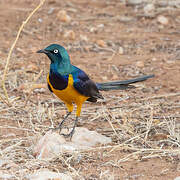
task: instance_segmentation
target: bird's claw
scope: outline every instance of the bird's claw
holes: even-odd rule
[[[50,130],[54,131],[59,130],[59,134],[60,133],[62,128],[59,126],[54,128],[50,128],[47,130],[51,131]]]
[[[71,140],[74,133],[74,130],[71,131],[71,132],[67,134],[61,133],[60,135],[64,136],[66,138],[70,138],[70,140]]]

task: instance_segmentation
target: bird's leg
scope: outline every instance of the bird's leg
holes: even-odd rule
[[[68,112],[62,121],[60,122],[58,127],[56,128],[59,129],[61,130],[63,124],[68,117],[71,113],[72,112]]]
[[[77,105],[76,118],[72,129],[70,133],[68,134],[60,134],[63,135],[65,137],[70,137],[70,141],[74,133],[75,129],[76,126],[78,121],[78,117],[80,116],[81,111],[82,103],[80,103],[78,104]]]
[[[51,129],[55,130],[58,130],[58,128],[60,132],[62,128],[62,126],[63,124],[68,117],[71,113],[72,112],[68,112],[62,121],[60,122],[58,127],[54,128]]]
[[[74,123],[73,128],[69,134],[60,134],[63,135],[65,137],[70,137],[70,141],[75,131],[75,128],[77,124],[78,120],[78,116],[77,116]]]

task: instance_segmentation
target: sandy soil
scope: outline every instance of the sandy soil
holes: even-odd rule
[[[180,155],[178,151],[180,146],[180,23],[180,12],[177,6],[160,6],[157,2],[150,15],[145,14],[144,8],[148,3],[143,3],[136,6],[126,4],[117,0],[105,0],[97,1],[73,0],[67,1],[47,0],[41,9],[33,16],[25,27],[12,54],[6,80],[6,86],[10,100],[14,100],[9,107],[1,101],[0,114],[0,129],[1,159],[6,158],[16,165],[8,168],[0,165],[0,172],[15,174],[14,180],[43,167],[55,171],[65,172],[70,170],[75,179],[115,179],[136,180],[147,179],[170,180],[180,175]],[[60,158],[55,159],[48,163],[37,160],[32,156],[33,143],[39,135],[43,135],[52,124],[57,125],[65,113],[65,106],[54,97],[50,93],[46,87],[46,75],[49,69],[49,60],[45,56],[34,53],[37,51],[52,43],[62,44],[69,52],[72,63],[86,71],[94,81],[101,82],[116,80],[122,80],[155,73],[155,78],[142,83],[138,83],[136,90],[103,92],[105,100],[94,104],[88,103],[84,104],[82,115],[78,126],[82,126],[91,130],[95,130],[114,139],[110,147],[88,152],[82,152],[80,160],[76,155],[68,154],[62,155],[66,160],[72,156],[67,162],[73,167],[74,171],[64,164]],[[0,7],[0,68],[2,77],[7,55],[21,25],[30,12],[37,6],[38,1],[28,0],[0,0]],[[58,12],[64,9],[70,18],[70,22],[62,22]],[[160,15],[166,18],[167,22],[157,22]],[[66,125],[72,126],[73,115]],[[41,89],[35,89],[31,92],[29,91],[33,85]],[[78,171],[79,177],[73,174]],[[3,96],[2,87],[0,92]],[[113,132],[111,123],[115,130]]]

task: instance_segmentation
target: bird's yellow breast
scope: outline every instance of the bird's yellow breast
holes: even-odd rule
[[[89,97],[83,95],[78,92],[73,86],[73,77],[70,73],[69,75],[68,82],[68,86],[64,89],[62,90],[54,89],[49,80],[49,75],[48,73],[47,80],[47,81],[52,90],[54,94],[64,102],[68,104],[76,103],[78,105],[82,104],[85,100],[86,101]]]

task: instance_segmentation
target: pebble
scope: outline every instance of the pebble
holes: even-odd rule
[[[104,28],[104,24],[99,24],[98,26],[97,24],[97,28]]]
[[[92,33],[96,33],[98,31],[96,27],[92,27],[88,30]]]
[[[95,146],[98,144],[106,144],[111,143],[111,138],[102,135],[94,131],[89,131],[88,129],[81,127],[76,127],[75,132],[73,136],[71,141],[68,141],[70,140],[64,138],[64,136],[60,135],[58,131],[56,132],[50,130],[43,136],[42,136],[34,147],[33,153],[36,158],[41,159],[50,159],[59,155],[66,152],[71,153],[78,150],[87,149]],[[61,132],[62,133],[68,133],[63,128]]]
[[[71,18],[68,14],[67,16],[67,12],[65,10],[61,10],[57,13],[57,17],[60,21],[68,23],[71,21]]]
[[[54,12],[55,8],[51,7],[48,11],[48,14],[52,14]]]
[[[71,40],[75,40],[75,32],[71,30],[68,31],[64,33],[64,38]]]
[[[157,17],[157,21],[161,24],[163,25],[167,25],[169,22],[168,18],[162,15],[161,15]]]
[[[88,37],[84,35],[80,35],[80,39],[83,41],[87,42],[88,41]]]
[[[119,47],[119,49],[118,53],[121,55],[125,54],[124,53],[124,51],[123,47]]]
[[[38,18],[38,21],[41,23],[44,21],[40,18]]]
[[[150,15],[150,16],[154,15],[155,8],[154,4],[147,4],[144,8],[144,12],[146,15]]]
[[[96,44],[101,47],[106,47],[106,42],[102,40],[98,40],[97,39]]]
[[[140,68],[144,67],[144,62],[142,61],[137,61],[136,64],[136,66]]]

